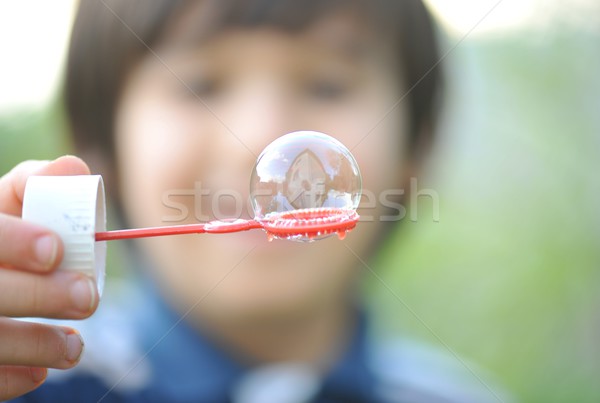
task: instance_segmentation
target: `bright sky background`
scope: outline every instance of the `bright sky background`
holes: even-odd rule
[[[600,3],[596,0],[571,0],[567,2],[560,0],[424,0],[447,31],[451,34],[462,36],[472,31],[468,37],[493,35],[511,30],[538,28],[545,28],[560,20],[576,24],[584,29],[590,27],[596,30],[600,21]]]
[[[60,80],[73,13],[75,0],[24,0],[16,1],[0,0],[0,52],[2,59],[0,70],[0,115],[16,109],[43,106],[54,94]],[[486,0],[425,0],[448,33],[453,36],[462,37],[470,31],[469,38],[501,33],[506,31],[548,24],[558,12],[567,13],[571,10],[593,9],[596,13],[600,12],[597,0],[573,0],[567,3],[557,0]],[[587,20],[591,24],[600,22]],[[586,13],[575,13],[581,15]]]
[[[41,107],[49,100],[56,90],[60,80],[74,8],[74,0],[20,0],[16,1],[0,0],[0,115],[24,107]]]
[[[429,5],[431,10],[449,32],[464,35],[472,30],[471,35],[483,35],[495,32],[519,28],[534,21],[536,8],[539,8],[539,0],[425,0]],[[546,4],[553,1],[546,0]]]

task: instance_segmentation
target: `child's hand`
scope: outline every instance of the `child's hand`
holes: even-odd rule
[[[62,157],[52,162],[30,161],[22,163],[0,179],[0,401],[24,394],[37,387],[46,378],[46,368],[70,368],[77,364],[83,348],[83,343],[78,333],[71,329],[14,320],[10,317],[39,317],[73,319],[81,319],[90,316],[95,310],[99,299],[93,280],[79,273],[55,270],[63,257],[63,246],[59,237],[51,231],[20,219],[25,183],[29,175],[76,175],[89,174],[89,169],[83,161],[74,157]]]

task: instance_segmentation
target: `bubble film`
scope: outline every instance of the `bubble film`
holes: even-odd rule
[[[354,214],[361,198],[361,177],[357,162],[347,148],[337,140],[325,134],[311,131],[300,131],[284,135],[268,145],[258,158],[252,173],[250,184],[250,195],[256,221],[276,224],[281,227],[287,225],[291,227],[302,225],[309,220],[332,220],[339,216]],[[285,236],[286,239],[305,241],[322,238],[331,235],[333,231],[314,232],[298,235]],[[345,237],[345,231],[339,231],[338,236]]]

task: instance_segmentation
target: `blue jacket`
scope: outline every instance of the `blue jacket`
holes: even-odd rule
[[[77,368],[65,371],[51,370],[47,381],[38,389],[11,402],[26,403],[154,403],[185,403],[198,402],[221,403],[330,403],[334,402],[413,403],[463,403],[510,402],[509,398],[481,376],[480,370],[467,369],[463,363],[447,353],[442,353],[414,342],[400,341],[383,344],[375,343],[368,330],[367,315],[361,313],[348,347],[326,376],[320,378],[304,366],[290,364],[281,364],[256,368],[244,366],[206,337],[186,323],[161,300],[152,286],[128,286],[125,292],[113,292],[106,295],[96,314],[86,321],[61,323],[78,328],[86,341],[86,351]]]

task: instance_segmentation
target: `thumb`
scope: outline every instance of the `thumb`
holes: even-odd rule
[[[21,215],[23,197],[26,183],[29,176],[34,175],[43,175],[48,176],[57,175],[86,175],[90,174],[89,168],[85,162],[79,158],[74,156],[64,156],[52,161],[26,161],[21,163],[14,168],[0,179],[0,213],[4,213],[19,216]]]

